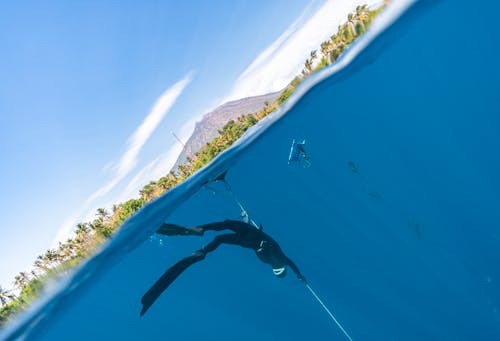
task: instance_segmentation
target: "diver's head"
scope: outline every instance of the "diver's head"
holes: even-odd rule
[[[284,265],[280,267],[273,267],[273,271],[274,275],[280,278],[286,277],[287,269],[286,265]]]

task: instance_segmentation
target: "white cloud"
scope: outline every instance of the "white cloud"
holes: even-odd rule
[[[69,237],[77,221],[87,212],[89,207],[97,200],[107,194],[131,172],[136,166],[139,154],[145,144],[154,132],[165,116],[175,103],[177,99],[192,79],[192,71],[182,79],[165,91],[157,100],[148,114],[143,121],[130,137],[127,143],[127,147],[113,170],[113,178],[106,184],[90,195],[83,205],[79,212],[66,220],[58,232],[53,242],[53,246]],[[91,213],[87,213],[87,218],[91,217]]]
[[[348,13],[352,12],[356,6],[364,4],[371,5],[381,3],[381,0],[328,0],[309,19],[305,19],[307,10],[275,41],[262,52],[257,57],[244,71],[237,80],[226,100],[234,100],[246,97],[265,94],[283,89],[295,76],[301,73],[305,59],[309,57],[311,51],[319,48],[320,44],[337,31],[338,26],[346,20]]]
[[[192,73],[189,74],[164,92],[156,102],[151,110],[142,123],[129,139],[127,149],[120,159],[116,168],[115,177],[106,185],[101,188],[91,195],[87,201],[91,202],[100,197],[106,194],[120,182],[137,164],[137,158],[142,148],[180,95],[192,78]]]
[[[122,202],[129,199],[129,198],[137,196],[139,190],[152,180],[157,180],[161,177],[166,175],[172,168],[177,160],[178,157],[182,151],[182,146],[176,141],[166,152],[152,161],[140,170],[129,183],[126,187],[113,202]],[[187,141],[191,135],[195,127],[196,122],[200,119],[200,116],[195,116],[183,125],[177,134],[181,141]]]

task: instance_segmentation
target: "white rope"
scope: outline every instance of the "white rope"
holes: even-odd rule
[[[347,338],[348,340],[352,341],[352,339],[345,329],[343,327],[337,320],[334,316],[322,301],[308,283],[305,283],[306,286],[319,303],[321,304],[324,309],[329,315],[333,321],[334,321],[344,334]]]
[[[245,222],[249,222],[255,227],[258,229],[259,229],[259,227],[249,216],[247,212],[241,203],[237,198],[232,191],[230,187],[229,187],[228,191],[233,199],[241,209],[243,218],[244,218]]]
[[[233,192],[231,187],[224,178],[223,180],[219,180],[217,181],[221,181],[225,184],[226,190],[241,210],[241,215],[246,223],[250,223],[259,230],[261,228],[249,217],[248,213],[244,207]],[[214,194],[221,191],[219,191],[209,186],[204,186],[207,188],[211,190]]]
[[[241,214],[244,218],[245,222],[250,222],[253,226],[260,230],[260,228],[249,216],[247,212],[244,207],[233,192],[231,186],[227,183],[225,179],[223,179],[224,184],[226,185],[226,189],[235,202],[240,208],[242,212]],[[326,306],[315,292],[307,282],[305,285],[311,293],[321,305],[328,314],[337,325],[347,338],[349,341],[353,341],[351,337]],[[208,188],[212,190],[215,195],[216,190],[207,186]]]

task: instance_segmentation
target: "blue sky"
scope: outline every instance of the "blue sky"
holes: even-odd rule
[[[29,269],[36,256],[53,245],[55,239],[67,235],[69,227],[92,216],[94,210],[137,195],[138,188],[168,171],[168,165],[179,151],[171,131],[186,139],[196,119],[225,100],[264,93],[281,87],[300,67],[311,48],[321,37],[335,32],[326,32],[317,14],[328,6],[342,17],[357,4],[371,1],[329,1],[313,0],[185,2],[179,1],[121,1],[33,1],[1,2],[0,7],[0,151],[0,184],[2,191],[0,198],[0,285],[10,287],[15,273]],[[276,81],[262,85],[260,79],[268,77]],[[335,15],[329,19],[336,28]],[[290,59],[283,63],[283,53]],[[279,68],[277,63],[288,67]]]

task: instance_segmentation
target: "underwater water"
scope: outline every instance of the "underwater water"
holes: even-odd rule
[[[321,81],[305,94],[298,93],[289,111],[256,126],[245,139],[191,179],[144,208],[129,220],[111,243],[29,313],[6,329],[0,337],[46,340],[130,339],[205,340],[342,340],[346,338],[302,283],[291,273],[284,279],[275,278],[270,268],[258,260],[253,252],[225,244],[183,273],[142,318],[140,298],[170,265],[211,241],[212,232],[202,237],[149,237],[163,220],[186,226],[240,217],[240,209],[222,183],[202,184],[228,168],[227,181],[252,218],[280,243],[283,250],[295,263],[354,340],[500,340],[500,154],[500,111],[498,54],[500,45],[496,32],[496,15],[500,5],[461,1],[418,2],[356,57],[346,68]],[[306,140],[305,148],[311,160],[311,167],[287,162],[292,140]]]

